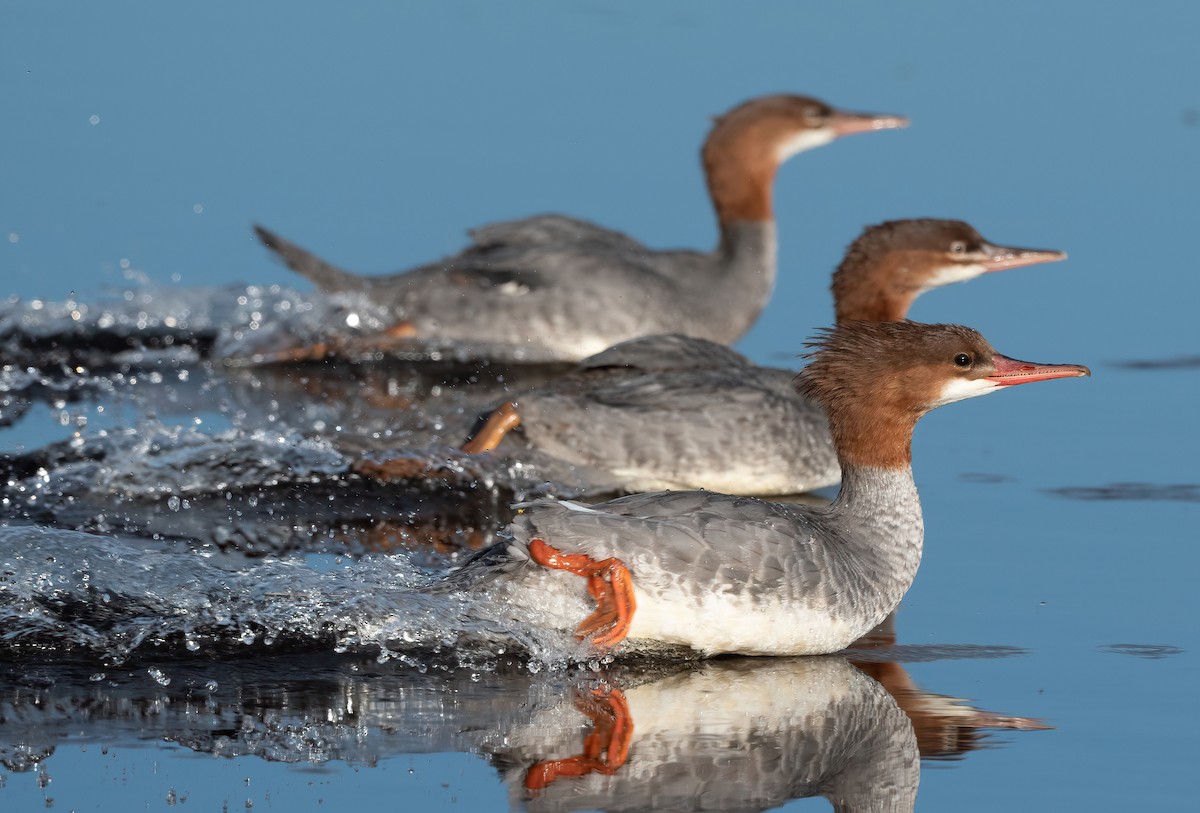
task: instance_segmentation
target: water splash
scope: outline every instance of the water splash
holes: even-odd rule
[[[308,438],[295,432],[229,430],[211,434],[195,429],[148,421],[139,427],[87,433],[30,453],[0,457],[0,504],[11,518],[76,530],[129,534],[156,540],[184,540],[250,555],[327,551],[356,554],[409,550],[423,566],[490,543],[512,518],[512,503],[551,492],[577,495],[589,488],[581,472],[549,462],[482,455],[477,457],[446,448],[400,450],[386,457],[404,473],[380,475],[378,459],[341,453],[326,440]]]
[[[249,650],[301,648],[329,652],[370,652],[416,666],[447,659],[476,668],[494,668],[500,656],[519,657],[532,668],[561,667],[589,656],[569,635],[492,617],[486,596],[422,593],[431,578],[403,556],[369,556],[357,561],[326,557],[265,560],[250,567],[211,556],[150,550],[125,540],[35,526],[0,527],[0,649],[13,653],[84,653],[111,664],[156,653],[218,657]]]
[[[98,295],[92,301],[66,300],[61,302],[10,298],[0,306],[0,345],[9,366],[67,374],[83,374],[92,369],[153,362],[165,359],[188,362],[207,357],[248,357],[267,349],[314,342],[331,332],[380,331],[388,322],[383,309],[361,296],[330,296],[317,301],[285,286],[232,285],[221,287],[180,287],[147,285]]]
[[[293,433],[231,430],[211,435],[192,428],[147,422],[139,426],[78,436],[35,455],[8,458],[10,491],[44,505],[83,497],[128,499],[174,495],[178,497],[283,482],[299,482],[346,470],[349,462],[325,441],[306,438]]]
[[[521,365],[554,361],[525,348],[466,345],[456,342],[401,342],[381,348],[372,338],[380,335],[395,321],[387,309],[361,292],[344,292],[313,297],[285,286],[233,285],[218,287],[183,287],[146,284],[134,288],[98,294],[93,299],[54,301],[11,297],[0,303],[0,353],[8,373],[35,371],[56,378],[88,377],[97,371],[167,363],[191,364],[201,359],[221,359],[251,365],[278,360],[320,359],[328,352],[356,359],[387,357],[400,360],[467,363],[483,359],[506,358]],[[0,392],[31,383],[14,377],[0,380]]]

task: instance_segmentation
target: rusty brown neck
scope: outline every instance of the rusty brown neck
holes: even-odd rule
[[[835,305],[835,318],[838,323],[855,320],[872,321],[898,321],[904,319],[921,290],[915,283],[907,285],[897,282],[911,275],[911,271],[904,268],[905,264],[911,265],[911,259],[905,256],[906,252],[887,252],[881,257],[857,251],[852,247],[834,276],[832,288]]]
[[[911,466],[911,441],[913,432],[920,415],[906,410],[858,409],[844,405],[836,412],[831,412],[829,418],[831,432],[841,465],[845,468],[849,467],[883,469],[902,469]]]
[[[772,201],[772,189],[778,164],[773,155],[753,143],[747,134],[715,134],[705,145],[702,156],[710,196],[723,234],[734,223],[752,221],[769,221],[773,220]]]
[[[835,307],[835,318],[838,323],[857,320],[870,321],[898,321],[905,318],[913,302],[916,298],[916,294],[905,296],[898,292],[881,289],[857,291],[851,296],[838,298]]]

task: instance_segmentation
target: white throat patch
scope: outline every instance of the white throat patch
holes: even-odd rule
[[[824,127],[819,129],[804,129],[791,136],[777,146],[777,160],[781,163],[800,152],[822,146],[834,140],[835,134],[831,128]]]
[[[996,390],[1000,385],[986,379],[978,379],[972,380],[955,378],[945,384],[938,399],[931,405],[935,407],[940,406],[953,402],[987,394]]]
[[[923,292],[946,285],[967,281],[984,274],[986,270],[982,264],[972,263],[974,264],[952,264],[937,269],[928,279],[922,287]]]

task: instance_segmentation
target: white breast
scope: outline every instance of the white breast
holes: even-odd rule
[[[821,654],[842,650],[868,630],[872,624],[817,608],[771,603],[755,606],[722,585],[712,585],[694,604],[662,599],[645,594],[634,585],[637,603],[628,638],[640,638],[688,646],[709,654],[733,653],[774,656]]]

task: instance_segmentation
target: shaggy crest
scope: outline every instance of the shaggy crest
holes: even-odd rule
[[[965,326],[949,324],[927,324],[906,320],[890,322],[852,321],[830,328],[822,328],[814,339],[804,345],[813,349],[802,356],[811,362],[796,376],[796,390],[829,410],[834,410],[847,393],[864,388],[876,387],[883,376],[919,366],[927,366],[935,353],[945,357],[948,363],[959,350],[975,353],[977,358],[989,358],[995,352],[981,334]]]
[[[938,403],[948,372],[954,371],[956,355],[966,353],[981,368],[990,369],[994,351],[984,338],[974,330],[959,325],[925,324],[905,320],[893,322],[854,321],[825,330],[807,346],[814,349],[806,356],[811,361],[795,378],[796,391],[825,408],[843,463],[889,467],[906,465],[910,460],[911,431],[919,418]]]

